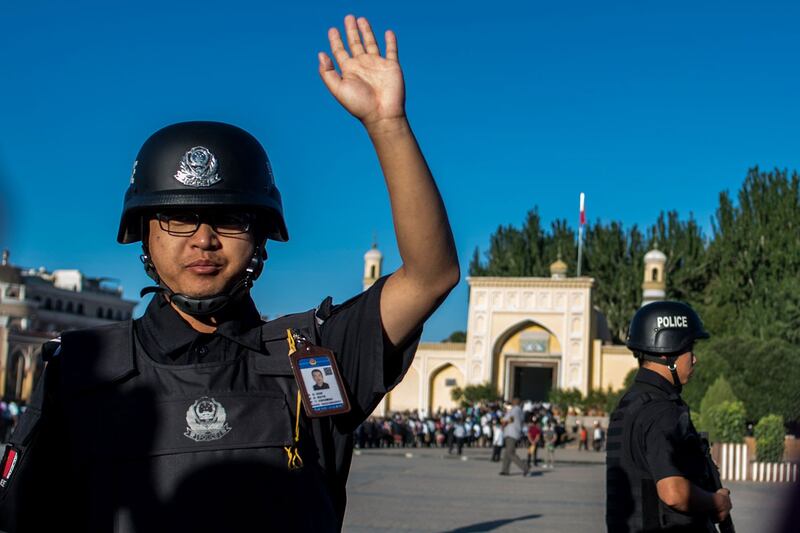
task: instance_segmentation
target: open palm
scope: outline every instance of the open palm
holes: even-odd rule
[[[405,117],[404,100],[405,96],[403,76],[398,60],[397,41],[393,31],[385,32],[386,48],[386,56],[382,57],[369,22],[363,17],[357,19],[349,14],[345,19],[345,29],[350,53],[346,49],[337,28],[331,28],[328,33],[332,54],[336,61],[340,72],[336,70],[330,57],[323,52],[319,52],[319,72],[326,86],[337,100],[352,114],[368,126],[387,120]]]

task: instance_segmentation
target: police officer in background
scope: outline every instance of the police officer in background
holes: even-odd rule
[[[685,303],[662,301],[646,305],[638,310],[630,325],[627,343],[640,364],[634,383],[621,399],[611,416],[607,436],[607,500],[606,523],[610,533],[627,533],[657,531],[716,532],[713,524],[727,518],[732,507],[728,489],[714,489],[707,450],[691,421],[688,407],[680,397],[682,386],[691,378],[696,360],[693,350],[695,340],[709,338],[697,313]]]
[[[454,243],[442,200],[405,116],[403,80],[394,33],[386,31],[386,54],[382,57],[367,19],[345,17],[347,50],[337,29],[329,29],[330,46],[339,71],[326,53],[318,54],[321,79],[341,105],[362,122],[375,148],[387,183],[403,266],[339,307],[326,298],[318,308],[263,323],[248,292],[266,260],[266,240],[288,240],[281,199],[265,151],[254,137],[234,126],[212,122],[187,122],[166,127],[150,137],[139,151],[126,195],[118,237],[120,243],[142,242],[144,267],[157,286],[145,290],[156,293],[141,319],[66,334],[43,350],[48,364],[28,409],[5,452],[0,487],[0,528],[9,531],[319,531],[340,531],[345,510],[345,485],[351,460],[353,432],[409,368],[423,324],[457,282],[460,274]],[[340,384],[351,411],[333,416],[309,417],[301,405],[299,387],[288,357],[298,341],[331,351],[341,373]]]

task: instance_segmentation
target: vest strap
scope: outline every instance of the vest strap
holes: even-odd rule
[[[303,468],[303,461],[300,455],[298,446],[299,438],[301,403],[301,394],[298,386],[296,397],[295,424],[294,430],[293,444],[284,448],[288,457],[287,465],[289,470],[297,470]],[[291,329],[287,329],[287,341],[289,348],[288,355],[292,355],[296,351],[296,347],[293,335]]]

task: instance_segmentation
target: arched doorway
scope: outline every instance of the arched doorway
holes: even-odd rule
[[[436,413],[439,409],[450,410],[459,406],[452,398],[451,392],[455,386],[462,387],[466,385],[463,372],[454,365],[447,363],[434,371],[431,375],[429,388],[430,394],[429,413]]]
[[[500,336],[494,346],[492,375],[493,383],[502,393],[505,398],[519,397],[523,400],[546,401],[551,390],[559,385],[559,376],[561,369],[561,343],[554,333],[542,325],[532,320],[526,320],[515,325]]]

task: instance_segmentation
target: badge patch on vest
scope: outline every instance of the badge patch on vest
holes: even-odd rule
[[[197,442],[202,442],[216,440],[228,433],[231,429],[226,420],[226,412],[223,406],[213,398],[203,397],[194,402],[187,411],[186,416],[187,428],[183,435]]]

